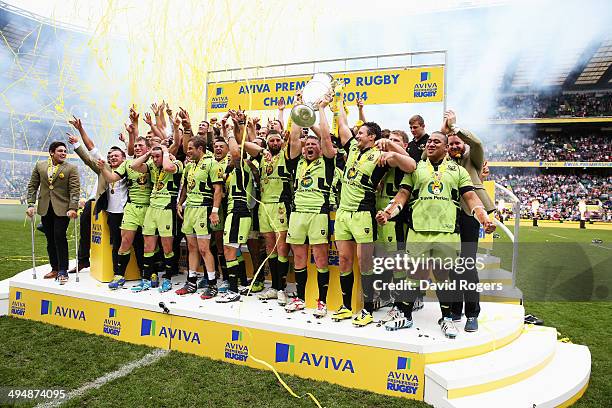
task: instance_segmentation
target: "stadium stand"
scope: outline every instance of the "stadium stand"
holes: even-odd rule
[[[612,141],[609,135],[592,133],[574,134],[570,131],[554,133],[541,133],[534,135],[530,132],[518,133],[512,133],[505,135],[503,141],[496,141],[487,146],[487,156],[490,161],[578,161],[609,162],[612,157]]]

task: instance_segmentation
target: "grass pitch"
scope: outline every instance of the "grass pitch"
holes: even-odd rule
[[[525,310],[544,319],[546,325],[556,327],[563,336],[578,344],[588,345],[592,354],[592,370],[590,386],[576,407],[606,407],[612,398],[610,380],[612,347],[609,339],[612,322],[612,305],[609,301],[610,274],[609,267],[612,254],[612,231],[595,231],[574,229],[521,227],[521,241],[528,244],[521,247],[517,284],[525,292]],[[137,369],[127,376],[113,381],[65,404],[76,407],[156,406],[175,407],[207,405],[225,407],[310,407],[315,405],[308,399],[296,400],[284,390],[271,372],[244,367],[187,354],[172,352],[152,365]],[[0,386],[36,388],[52,387],[74,389],[149,352],[150,348],[36,322],[2,317],[0,323]],[[0,281],[31,267],[30,224],[24,222],[24,208],[0,205]],[[374,394],[283,374],[283,378],[299,396],[311,391],[325,407],[427,407],[424,403]],[[503,235],[497,239],[493,254],[503,257],[502,267],[510,269],[511,246]],[[36,231],[36,254],[39,264],[46,264],[44,235]],[[588,280],[588,285],[581,284],[572,290],[572,283]],[[593,238],[602,239],[602,243],[591,243]],[[588,299],[597,301],[575,301],[578,296],[583,300]],[[72,225],[68,229],[71,238]]]

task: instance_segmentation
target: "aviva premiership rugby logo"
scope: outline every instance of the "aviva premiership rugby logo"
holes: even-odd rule
[[[434,180],[429,183],[427,188],[429,193],[434,195],[438,195],[442,193],[443,189],[443,185],[441,181],[437,180]]]
[[[24,316],[26,311],[26,306],[22,299],[22,292],[20,291],[16,291],[15,294],[15,299],[11,304],[10,315]]]
[[[387,378],[387,390],[414,395],[416,394],[419,386],[419,379],[417,375],[410,373],[411,367],[411,358],[398,356],[397,361],[396,370],[389,371]]]
[[[227,342],[225,346],[225,358],[240,361],[247,361],[248,355],[248,346],[240,343],[243,341],[243,333],[238,330],[232,330],[231,337],[231,341]]]
[[[103,333],[108,334],[114,336],[119,336],[121,329],[121,324],[118,318],[118,314],[116,308],[109,308],[108,314],[108,318],[104,319],[103,329]]]

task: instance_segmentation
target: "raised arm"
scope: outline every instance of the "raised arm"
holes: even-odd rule
[[[160,138],[163,142],[166,138],[165,133],[163,132],[154,124],[150,113],[146,112],[148,113],[145,113],[145,121],[150,127],[155,136],[159,137]]]
[[[73,115],[73,120],[69,120],[69,122],[79,133],[84,144],[88,151],[90,151],[94,149],[95,148],[95,144],[93,142],[89,137],[84,128],[80,119]]]
[[[279,98],[279,99],[277,104],[279,112],[278,117],[279,122],[284,125],[284,117],[283,119],[284,114],[284,110],[286,106],[286,105],[285,101],[283,97]]]
[[[96,162],[79,142],[77,137],[73,135],[67,133],[69,142],[73,145],[74,151],[85,164],[90,168],[98,175],[100,171],[98,167]]]
[[[191,125],[190,117],[187,111],[181,107],[179,107],[178,115],[181,119],[182,124],[184,130],[182,139],[183,149],[184,152],[187,152],[188,148],[188,144],[193,137],[193,133]]]
[[[300,156],[302,151],[302,145],[300,140],[300,136],[302,132],[302,127],[301,127],[294,123],[290,131],[289,138],[289,155],[290,159],[294,159]]]
[[[470,159],[476,169],[480,172],[484,165],[484,148],[481,140],[468,130],[460,128],[456,125],[456,113],[452,110],[448,110],[444,116],[443,130],[455,132],[462,141],[470,147]]]
[[[172,145],[168,149],[171,154],[176,155],[182,143],[183,136],[180,127],[181,120],[178,113],[175,118],[171,119],[173,128],[173,141]]]
[[[327,95],[319,103],[319,122],[320,132],[319,136],[321,140],[321,147],[323,155],[327,158],[334,158],[336,155],[336,150],[331,139],[330,128],[326,116],[326,108],[331,101],[331,96]]]
[[[359,116],[359,120],[360,120],[365,123],[366,122],[367,122],[364,112],[364,100],[360,98],[357,98],[356,103],[358,108]]]
[[[137,158],[133,160],[130,167],[134,170],[139,172],[142,173],[147,173],[148,171],[148,167],[146,163],[150,157],[150,151],[151,153],[150,149],[148,152]]]
[[[139,132],[138,127],[139,114],[135,110],[135,106],[131,106],[129,115],[130,123],[125,125],[126,130],[128,133],[128,139],[127,148],[129,156],[134,156],[134,146],[135,140],[138,136]]]
[[[341,144],[343,147],[353,136],[351,130],[349,127],[347,118],[346,113],[344,107],[344,102],[340,102],[338,108],[338,131]]]
[[[110,170],[109,166],[107,166],[105,161],[101,159],[97,161],[97,165],[100,171],[100,173],[105,179],[108,183],[112,183],[120,180],[121,176],[115,173]]]
[[[243,138],[245,134],[246,130],[246,117],[244,111],[239,108],[237,111],[232,111],[232,118],[234,122],[234,133],[236,140],[239,145],[242,144]]]
[[[177,165],[171,160],[170,155],[168,148],[164,145],[162,143],[161,147],[163,154],[163,158],[162,165],[163,171],[173,174],[177,172],[178,170]]]

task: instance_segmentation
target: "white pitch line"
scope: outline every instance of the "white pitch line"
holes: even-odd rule
[[[612,250],[612,248],[597,244],[591,243],[590,245],[600,248],[610,250]]]
[[[555,234],[550,233],[549,235],[559,238],[565,239],[569,239],[569,238]]]
[[[127,375],[137,368],[143,367],[154,363],[164,356],[169,353],[169,350],[161,349],[157,349],[138,360],[133,361],[121,367],[117,370],[106,374],[78,388],[67,393],[65,399],[60,399],[43,403],[36,405],[36,408],[46,408],[57,407],[66,402],[74,398],[82,395],[89,390],[99,388],[109,382]]]

